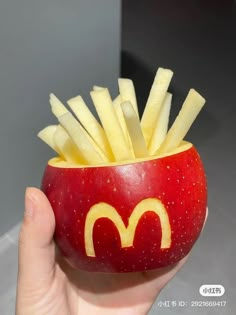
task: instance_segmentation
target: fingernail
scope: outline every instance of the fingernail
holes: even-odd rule
[[[33,218],[35,211],[36,205],[36,201],[32,193],[31,188],[27,187],[29,188],[26,188],[25,197],[25,211],[24,216],[26,217]]]

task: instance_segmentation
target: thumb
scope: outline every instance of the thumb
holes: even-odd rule
[[[53,236],[55,228],[55,218],[50,204],[43,192],[36,188],[27,188],[25,195],[25,211],[23,223],[21,229],[19,241],[19,257],[18,280],[18,285],[25,284],[29,285],[32,281],[32,285],[39,284],[43,281],[50,281],[53,277],[55,266],[55,246],[53,240]]]

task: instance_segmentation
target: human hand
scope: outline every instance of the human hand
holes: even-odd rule
[[[120,274],[93,273],[74,269],[68,265],[56,250],[55,244],[53,240],[53,236],[55,228],[55,221],[54,214],[49,202],[44,194],[39,189],[33,188],[26,189],[25,204],[25,211],[24,220],[21,229],[19,243],[19,258],[17,292],[16,309],[16,315],[55,315],[114,314],[137,315],[146,314],[162,289],[174,276],[187,260],[187,256],[176,264],[171,266],[151,271]]]

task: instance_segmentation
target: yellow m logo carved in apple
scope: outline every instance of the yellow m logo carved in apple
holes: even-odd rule
[[[98,203],[92,206],[87,214],[85,224],[84,236],[85,242],[85,248],[87,256],[96,257],[93,240],[93,229],[96,221],[100,218],[107,218],[111,220],[115,225],[119,233],[122,247],[131,247],[133,244],[136,228],[141,217],[145,212],[150,211],[155,212],[159,216],[162,232],[161,245],[161,249],[170,248],[171,244],[171,229],[168,214],[164,206],[160,200],[155,198],[146,198],[138,203],[135,207],[130,217],[129,216],[128,226],[126,227],[121,217],[117,211],[114,207],[104,202]]]

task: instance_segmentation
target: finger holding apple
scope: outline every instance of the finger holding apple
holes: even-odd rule
[[[78,159],[66,159],[66,154],[57,156],[49,161],[42,180],[42,189],[47,196],[54,210],[56,221],[55,239],[63,255],[74,267],[90,271],[107,272],[122,272],[141,271],[163,267],[177,262],[189,253],[200,233],[205,220],[207,203],[207,187],[205,171],[200,157],[195,147],[190,143],[183,140],[188,130],[206,101],[194,89],[190,91],[176,120],[167,133],[167,128],[171,98],[167,90],[172,75],[172,71],[162,71],[158,71],[151,90],[144,120],[140,121],[136,105],[131,104],[136,100],[133,84],[126,80],[119,80],[121,96],[120,106],[126,126],[120,124],[120,110],[118,116],[108,92],[105,88],[94,89],[91,94],[102,123],[96,122],[97,127],[93,129],[93,134],[84,128],[76,118],[70,118],[73,124],[65,122],[68,109],[54,103],[53,110],[67,135],[78,154]],[[47,132],[42,139],[54,148],[52,132],[55,132],[55,128],[50,128],[50,133],[47,140]],[[155,125],[151,131],[147,128],[149,121]],[[106,137],[102,146],[95,141]],[[88,113],[89,119],[93,120],[92,113]],[[123,99],[130,95],[130,99]]]

